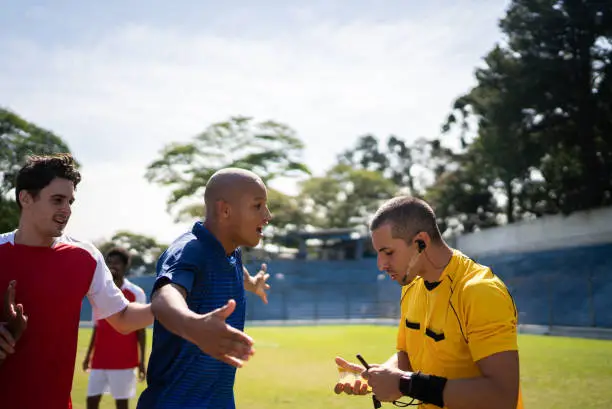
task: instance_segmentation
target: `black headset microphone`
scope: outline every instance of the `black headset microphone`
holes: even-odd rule
[[[414,242],[417,244],[417,249],[418,253],[415,255],[411,261],[409,268],[409,272],[412,269],[417,259],[426,248],[426,244],[423,240],[419,239]],[[405,285],[408,277],[407,273],[402,279],[402,284]]]

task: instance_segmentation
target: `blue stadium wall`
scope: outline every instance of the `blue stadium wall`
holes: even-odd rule
[[[592,211],[575,213],[569,216],[553,216],[492,229],[458,237],[453,244],[478,261],[491,267],[498,276],[502,277],[512,293],[519,310],[521,323],[530,324],[567,326],[612,327],[612,208],[604,208]]]
[[[332,261],[306,261],[280,260],[266,261],[271,276],[269,280],[271,287],[267,305],[251,293],[247,293],[247,320],[288,320],[342,318],[364,318],[395,317],[399,311],[398,301],[402,290],[398,285],[387,278],[382,280],[376,268],[376,259]],[[133,283],[141,286],[149,297],[154,281],[154,277],[129,277]],[[86,321],[91,320],[91,306],[85,298],[80,319]],[[251,273],[256,272],[261,264],[261,260],[245,264]]]
[[[612,327],[612,209],[602,209],[597,211],[574,214],[568,217],[558,216],[486,230],[452,239],[451,244],[490,268],[507,283],[519,310],[521,323],[543,325]],[[247,320],[284,320],[346,318],[397,318],[399,311],[400,286],[378,273],[375,259],[337,261],[309,261],[277,260],[267,261],[272,289],[267,306],[249,292],[248,297]],[[151,277],[133,277],[132,281],[144,288],[148,296],[155,280]],[[88,322],[91,318],[91,307],[85,298],[81,318]],[[254,261],[246,265],[254,273],[261,261]]]

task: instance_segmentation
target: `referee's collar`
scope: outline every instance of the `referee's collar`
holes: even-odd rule
[[[236,256],[238,249],[236,249],[229,255],[227,255],[225,249],[221,243],[204,225],[201,221],[196,221],[192,229],[192,233],[196,236],[196,238],[200,241],[210,246],[217,253],[225,257],[231,258]]]
[[[451,281],[454,281],[456,272],[460,257],[461,257],[462,253],[455,249],[453,249],[453,254],[449,262],[443,271],[438,281],[441,282],[448,275]]]

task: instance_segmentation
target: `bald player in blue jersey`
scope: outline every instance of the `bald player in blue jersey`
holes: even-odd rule
[[[263,227],[272,219],[267,206],[267,190],[261,179],[252,172],[232,167],[216,172],[207,183],[205,193],[206,218],[204,222],[196,222],[191,231],[176,239],[158,260],[157,277],[152,293],[152,308],[156,318],[147,381],[148,385],[139,398],[137,409],[213,409],[235,409],[233,386],[237,367],[241,367],[253,354],[253,340],[244,333],[246,307],[245,288],[265,298],[265,276],[250,277],[242,265],[240,246],[255,247],[261,240]]]

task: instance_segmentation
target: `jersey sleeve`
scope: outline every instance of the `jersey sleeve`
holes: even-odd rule
[[[498,278],[480,280],[466,285],[463,296],[463,308],[468,341],[471,354],[475,362],[499,352],[518,350],[517,339],[517,312],[513,300],[504,284]]]
[[[161,259],[157,269],[157,277],[153,289],[154,292],[163,285],[171,283],[179,285],[185,289],[188,295],[191,292],[193,285],[195,274],[198,270],[198,253],[197,242],[192,241],[183,246],[171,247],[167,251],[165,256]]]
[[[96,248],[92,252],[96,262],[95,271],[93,277],[87,296],[92,306],[93,314],[93,321],[104,319],[126,308],[129,302],[119,288],[115,284],[108,268],[101,253]]]
[[[147,304],[147,299],[146,295],[144,291],[141,287],[134,285],[133,289],[135,297],[135,302],[143,304]]]

